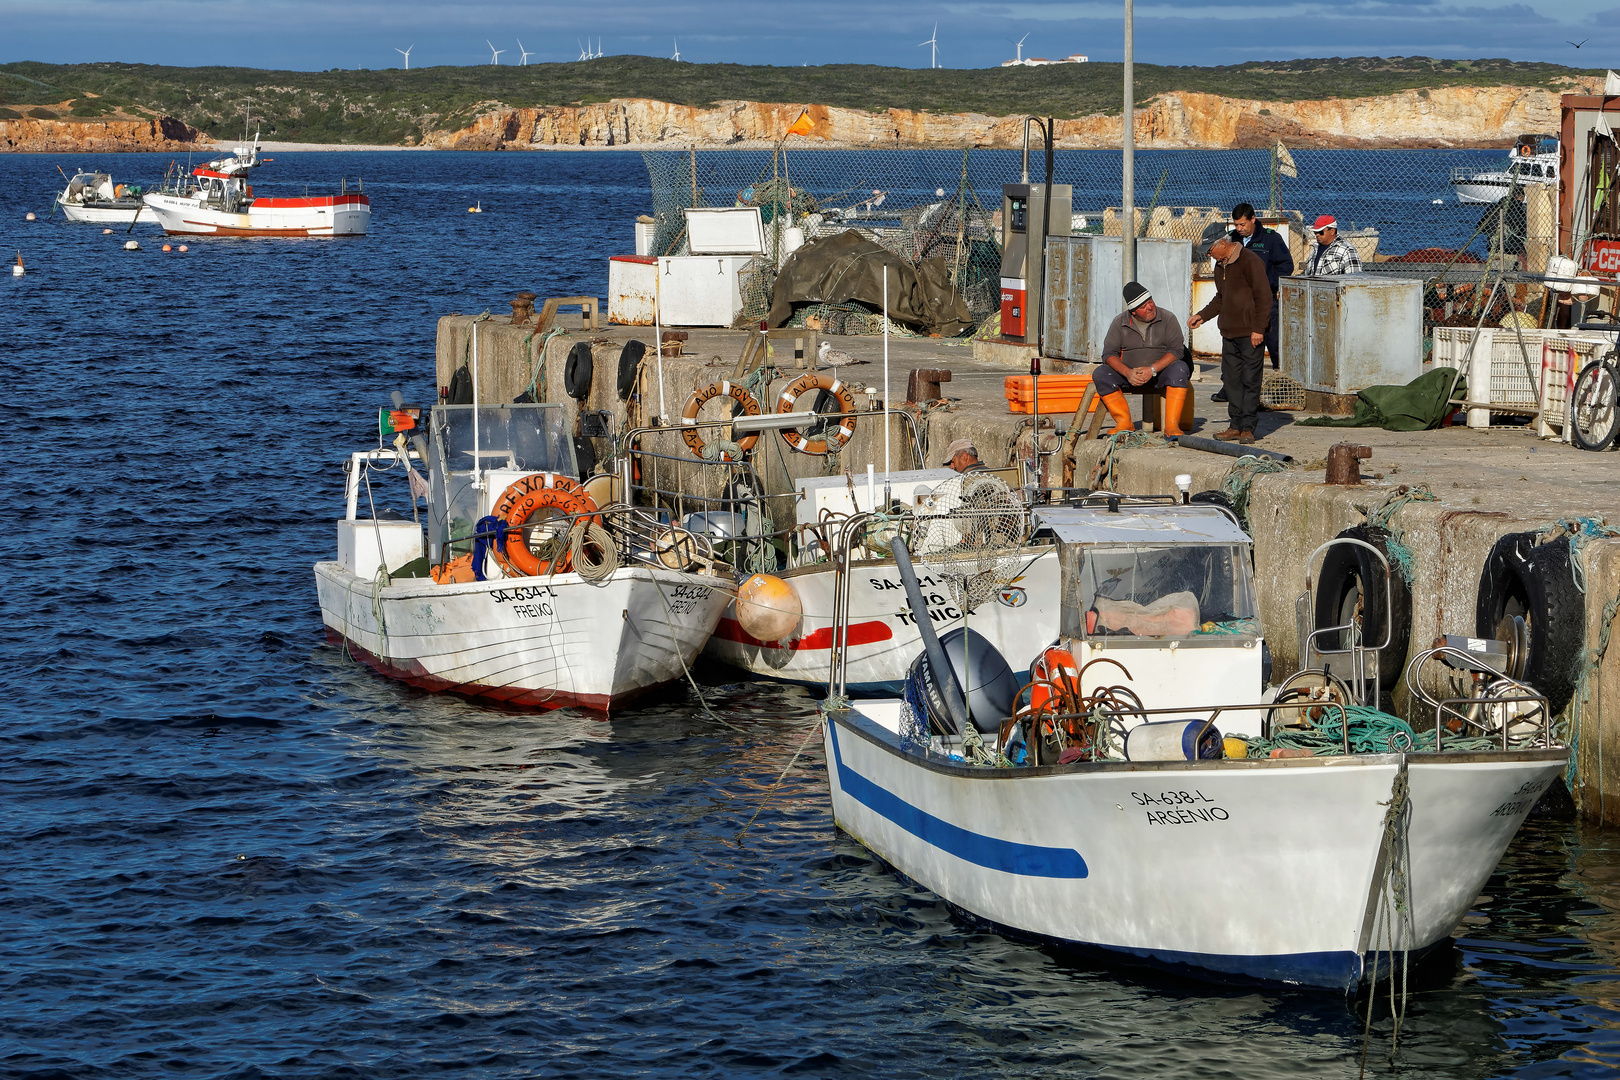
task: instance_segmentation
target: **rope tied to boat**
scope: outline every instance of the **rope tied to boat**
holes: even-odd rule
[[[1284,463],[1273,458],[1250,455],[1244,455],[1236,460],[1221,482],[1220,491],[1227,496],[1245,531],[1251,531],[1249,505],[1253,482],[1260,475],[1281,472],[1286,468]]]
[[[540,393],[545,393],[548,352],[548,346],[551,339],[566,332],[565,328],[558,326],[548,331],[541,340],[537,362],[531,370],[531,377],[528,383],[526,393],[531,401],[539,402],[543,399],[536,394],[537,387],[542,388]],[[536,331],[532,330],[523,339],[522,348],[526,356],[530,345]]]
[[[604,526],[593,521],[582,520],[575,523],[569,534],[568,545],[572,570],[588,583],[596,584],[606,582],[619,568],[618,551],[612,535]]]
[[[1404,540],[1404,532],[1395,522],[1396,515],[1412,502],[1436,502],[1440,499],[1425,485],[1399,485],[1376,508],[1364,511],[1368,526],[1383,531],[1388,537],[1386,547],[1390,560],[1408,584],[1414,582],[1413,555]]]
[[[1091,471],[1088,486],[1093,490],[1115,490],[1118,451],[1125,449],[1168,449],[1175,445],[1158,433],[1134,430],[1106,436],[1107,447]]]
[[[1380,947],[1386,946],[1391,961],[1388,980],[1392,1031],[1389,1064],[1394,1065],[1399,1046],[1399,1039],[1409,997],[1409,952],[1416,935],[1411,896],[1409,829],[1410,815],[1409,774],[1403,761],[1392,783],[1391,797],[1385,804],[1380,863],[1383,871],[1382,878],[1374,887],[1378,889],[1371,946],[1373,962],[1361,1053],[1358,1080],[1365,1075],[1380,962]],[[1397,1000],[1394,966],[1398,930],[1405,935],[1405,947],[1401,951],[1400,993]]]

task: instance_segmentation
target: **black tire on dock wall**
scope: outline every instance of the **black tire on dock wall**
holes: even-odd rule
[[[1501,536],[1490,551],[1480,578],[1476,614],[1476,637],[1495,638],[1502,623],[1516,614],[1526,619],[1529,641],[1524,680],[1546,696],[1554,713],[1564,710],[1573,693],[1584,653],[1585,601],[1574,582],[1568,537],[1537,545],[1535,533],[1525,532]]]
[[[564,387],[569,396],[577,400],[584,400],[589,394],[593,377],[592,345],[583,341],[575,344],[569,352],[565,367]]]
[[[1325,552],[1315,595],[1315,629],[1344,625],[1351,616],[1351,607],[1359,608],[1363,643],[1381,642],[1385,624],[1383,581],[1383,568],[1369,551],[1356,545],[1336,545]],[[1412,625],[1410,586],[1389,557],[1389,534],[1384,530],[1364,525],[1343,530],[1338,537],[1360,540],[1375,546],[1390,562],[1389,619],[1390,645],[1379,653],[1379,688],[1388,693],[1401,678],[1408,655]],[[1317,639],[1323,648],[1343,648],[1339,634],[1328,634]]]
[[[624,345],[619,356],[617,376],[617,390],[620,400],[627,400],[634,391],[640,366],[646,351],[646,345],[638,340],[631,340]]]

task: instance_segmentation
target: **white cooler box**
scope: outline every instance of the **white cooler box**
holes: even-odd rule
[[[750,261],[764,250],[763,218],[758,207],[686,209],[689,254],[658,258],[657,302],[664,326],[731,326],[743,308],[739,274]]]

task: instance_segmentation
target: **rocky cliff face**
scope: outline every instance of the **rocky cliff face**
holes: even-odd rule
[[[156,119],[0,120],[0,151],[35,152],[124,152],[190,149],[204,137],[202,132],[166,115]]]
[[[451,149],[509,149],[675,145],[713,148],[772,142],[806,108],[815,126],[808,140],[839,147],[964,146],[1014,147],[1022,143],[1022,118],[891,110],[874,112],[810,105],[728,101],[705,108],[676,105],[649,99],[617,99],[604,103],[570,107],[494,108],[465,130],[428,134],[425,145]],[[1353,99],[1271,102],[1189,93],[1164,94],[1138,108],[1135,119],[1137,145],[1152,148],[1223,148],[1268,145],[1278,137],[1290,145],[1355,147],[1504,145],[1523,132],[1556,130],[1560,102],[1556,92],[1518,87],[1454,87]],[[1123,124],[1118,116],[1095,115],[1056,122],[1056,136],[1063,147],[1107,147],[1120,145]],[[1593,91],[1584,86],[1570,86],[1571,91]]]

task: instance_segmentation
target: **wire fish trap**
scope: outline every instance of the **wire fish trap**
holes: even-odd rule
[[[1305,392],[1303,387],[1289,376],[1278,371],[1268,371],[1263,378],[1259,399],[1261,405],[1269,409],[1278,411],[1301,410],[1305,409]]]
[[[959,606],[969,613],[990,599],[1017,576],[1025,559],[1021,548],[1030,533],[1029,512],[1007,483],[988,473],[964,473],[941,482],[916,510],[911,541],[915,557],[947,582]]]

